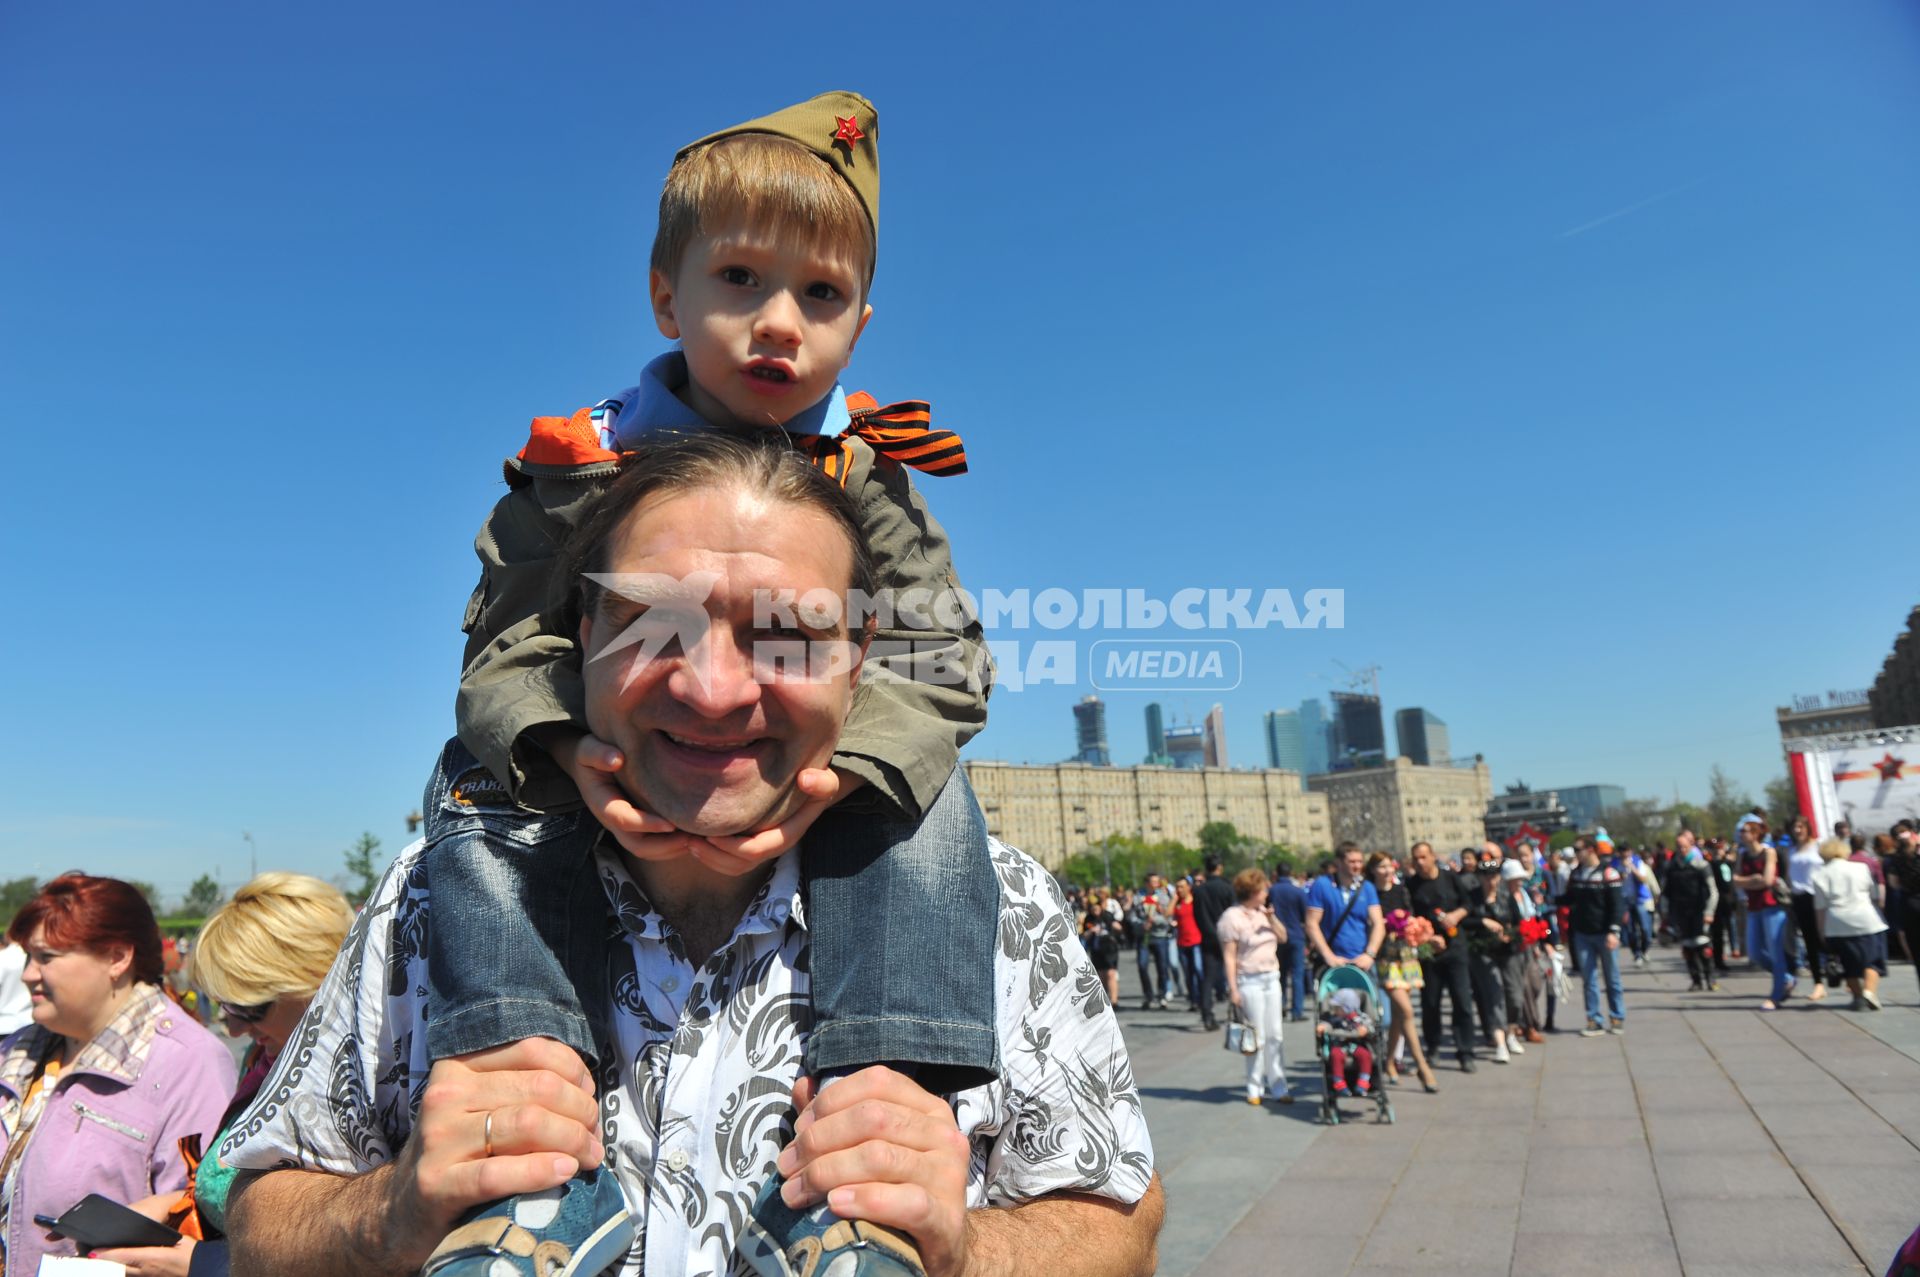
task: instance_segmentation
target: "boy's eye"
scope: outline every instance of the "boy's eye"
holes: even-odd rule
[[[738,286],[750,286],[755,281],[752,272],[742,267],[731,266],[722,268],[720,275],[724,282]]]
[[[839,300],[842,295],[840,289],[833,284],[822,281],[810,285],[808,289],[808,296],[816,300],[831,301]]]

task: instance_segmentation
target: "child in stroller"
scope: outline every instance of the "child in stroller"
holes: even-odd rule
[[[1315,1028],[1316,1053],[1323,1064],[1321,1120],[1329,1124],[1339,1124],[1338,1100],[1350,1095],[1375,1101],[1379,1121],[1391,1123],[1394,1119],[1390,1101],[1374,1075],[1377,1054],[1391,1009],[1374,984],[1370,973],[1354,965],[1328,969],[1320,978],[1316,995],[1321,1014]]]

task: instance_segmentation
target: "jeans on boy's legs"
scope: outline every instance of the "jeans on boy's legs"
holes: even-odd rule
[[[815,1074],[889,1062],[912,1065],[919,1084],[937,1094],[963,1090],[997,1078],[1000,1066],[992,977],[999,928],[1000,890],[988,845],[985,821],[963,771],[957,769],[918,822],[859,803],[825,811],[806,835],[802,862],[809,919],[814,1027],[807,1044],[805,1068]]]
[[[580,872],[591,874],[592,820],[583,812],[552,814],[530,812],[514,804],[501,785],[455,739],[445,746],[424,796],[426,853],[420,861],[432,893],[435,925],[427,928],[429,999],[427,1046],[432,1060],[467,1054],[533,1037],[554,1038],[595,1062],[594,1035],[567,964],[583,933],[598,938],[608,907],[595,877],[592,896],[577,890]]]

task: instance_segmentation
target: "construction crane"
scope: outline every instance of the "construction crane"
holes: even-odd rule
[[[1339,666],[1348,676],[1347,688],[1352,691],[1370,693],[1377,701],[1380,697],[1379,682],[1380,667],[1376,664],[1369,664],[1357,670],[1336,659],[1333,663]]]

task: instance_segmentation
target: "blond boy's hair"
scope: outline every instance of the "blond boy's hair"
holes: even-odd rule
[[[315,877],[287,872],[267,872],[252,879],[206,921],[192,950],[189,979],[214,999],[238,1006],[259,1005],[287,995],[306,996],[316,992],[354,921],[351,908],[341,891]]]
[[[854,190],[827,164],[801,144],[772,134],[752,133],[732,135],[687,153],[670,169],[662,193],[650,266],[670,278],[677,272],[687,250],[698,235],[714,235],[740,223],[768,233],[781,245],[823,249],[852,261],[862,273],[862,303],[873,279],[876,251],[874,227]]]

